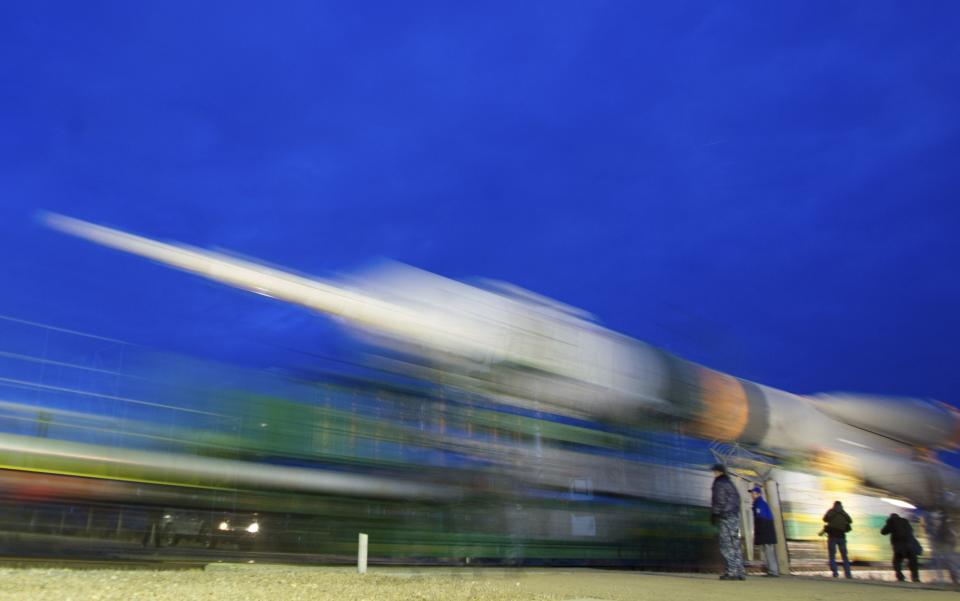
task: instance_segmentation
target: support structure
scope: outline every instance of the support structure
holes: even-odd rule
[[[766,482],[764,486],[767,500],[772,512],[777,541],[775,548],[780,571],[782,575],[790,575],[790,563],[787,545],[786,534],[782,514],[781,501],[778,482],[771,479]]]

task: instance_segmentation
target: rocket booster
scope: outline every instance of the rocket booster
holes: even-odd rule
[[[690,434],[713,440],[751,444],[775,452],[817,452],[831,449],[854,459],[858,476],[874,485],[917,499],[917,483],[902,477],[906,470],[926,475],[933,468],[940,482],[958,482],[954,469],[903,460],[903,449],[955,448],[960,440],[960,411],[934,401],[840,394],[805,397],[744,380],[698,365],[599,326],[583,312],[517,288],[500,285],[479,288],[398,264],[351,282],[324,281],[269,267],[249,260],[177,244],[164,243],[55,214],[45,214],[44,221],[55,229],[116,249],[135,254],[217,281],[341,318],[375,337],[379,344],[421,358],[462,376],[467,384],[521,403],[536,403],[559,412],[622,423],[640,423],[652,414],[666,415],[682,423]]]

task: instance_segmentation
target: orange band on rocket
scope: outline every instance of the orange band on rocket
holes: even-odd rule
[[[691,428],[694,433],[705,438],[728,441],[738,440],[743,434],[749,419],[749,403],[745,389],[738,379],[697,365],[695,372],[699,382],[701,410],[694,420]]]

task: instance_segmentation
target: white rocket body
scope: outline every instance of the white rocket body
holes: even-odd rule
[[[652,414],[667,415],[683,423],[691,434],[715,440],[752,444],[774,453],[833,453],[846,457],[851,471],[866,482],[923,505],[939,503],[944,490],[960,485],[958,471],[938,463],[911,459],[912,452],[954,447],[960,439],[960,411],[934,401],[845,394],[805,397],[746,381],[699,366],[597,325],[586,313],[522,290],[498,285],[496,289],[476,287],[401,265],[349,284],[318,280],[227,255],[152,240],[62,216],[47,215],[46,222],[56,229],[234,286],[341,318],[376,337],[380,344],[420,358],[461,377],[465,384],[522,403],[535,403],[559,412],[624,423],[640,423]]]

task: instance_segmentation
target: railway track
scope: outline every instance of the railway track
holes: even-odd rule
[[[96,559],[37,557],[24,557],[8,556],[0,558],[0,568],[51,569],[73,569],[77,570],[90,569],[135,570],[139,569],[160,570],[202,570],[208,562],[193,560],[153,560],[104,558]]]

